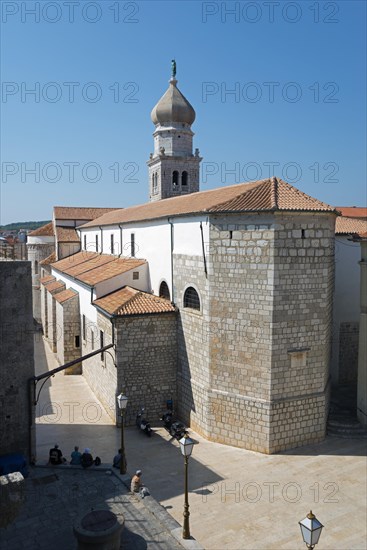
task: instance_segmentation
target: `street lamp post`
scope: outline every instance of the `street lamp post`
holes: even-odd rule
[[[121,392],[117,397],[118,406],[120,411],[121,419],[121,447],[120,470],[120,474],[126,474],[126,469],[127,465],[125,453],[124,442],[124,413],[127,406],[128,398]]]
[[[305,518],[301,521],[299,523],[304,542],[309,550],[313,550],[315,546],[318,542],[320,537],[323,526],[317,519],[315,515],[310,511]]]
[[[188,462],[191,455],[194,443],[192,439],[186,434],[180,441],[179,440],[182,455],[184,456],[185,462],[185,485],[184,489],[185,493],[184,510],[183,517],[184,515],[183,530],[183,539],[190,539],[189,515],[190,517],[188,498]]]

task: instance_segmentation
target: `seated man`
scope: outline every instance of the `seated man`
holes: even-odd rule
[[[141,498],[144,498],[150,494],[148,489],[143,484],[141,478],[142,474],[142,470],[137,470],[131,481],[131,492],[139,494]]]
[[[118,468],[120,468],[120,466],[122,455],[122,449],[119,449],[118,452],[119,453],[115,455],[113,459],[113,467]]]
[[[71,460],[70,464],[73,465],[80,465],[81,463],[81,459],[82,455],[79,451],[79,447],[75,445],[74,450],[71,454]]]
[[[91,453],[90,449],[86,448],[84,451],[84,452],[81,457],[81,464],[83,468],[86,468],[92,466],[94,462]]]
[[[55,444],[54,448],[50,449],[49,454],[49,463],[53,465],[58,465],[63,463],[67,461],[63,458],[62,453],[57,444]]]
[[[141,470],[137,470],[131,481],[131,492],[135,493],[139,493],[142,487],[143,487],[141,478],[142,474],[142,472]]]

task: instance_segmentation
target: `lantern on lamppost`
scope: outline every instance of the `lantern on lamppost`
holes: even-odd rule
[[[313,550],[315,546],[318,542],[320,537],[323,526],[317,519],[315,515],[310,511],[305,518],[301,521],[299,523],[304,542],[309,550]]]
[[[124,442],[124,414],[127,406],[128,398],[121,392],[117,397],[118,406],[120,411],[121,419],[121,447],[120,470],[120,474],[126,474],[126,469],[127,465],[125,453]]]
[[[185,461],[185,483],[184,490],[185,494],[184,509],[183,536],[182,534],[183,539],[190,539],[189,515],[190,517],[188,498],[188,462],[190,457],[192,453],[194,442],[186,433],[184,437],[179,440],[181,452],[184,457]]]

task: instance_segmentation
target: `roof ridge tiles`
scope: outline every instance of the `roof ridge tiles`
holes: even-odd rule
[[[130,306],[142,293],[142,291],[140,291],[131,287],[128,285],[127,285],[123,288],[136,291],[136,293],[131,296],[122,306],[117,307],[114,313],[119,314],[117,313],[127,307],[130,303]]]

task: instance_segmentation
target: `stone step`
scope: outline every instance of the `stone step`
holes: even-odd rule
[[[362,433],[342,433],[331,431],[328,428],[327,433],[327,435],[331,437],[339,438],[344,439],[366,439],[367,441],[367,434],[366,432]]]
[[[330,418],[327,423],[327,430],[331,432],[337,433],[356,434],[367,434],[367,429],[357,421],[358,422],[348,421],[346,418],[340,421],[336,421]]]

